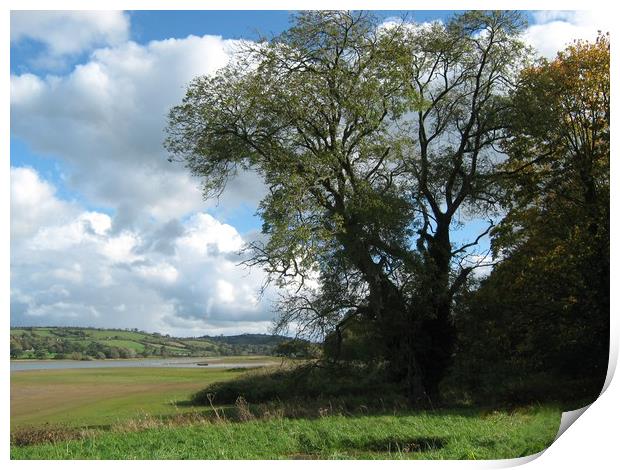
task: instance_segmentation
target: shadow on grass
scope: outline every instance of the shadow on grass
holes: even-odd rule
[[[400,453],[423,452],[441,449],[446,445],[447,439],[439,437],[418,437],[416,438],[401,439],[387,438],[367,441],[362,444],[351,442],[344,443],[350,448],[356,450],[375,452],[393,452]]]

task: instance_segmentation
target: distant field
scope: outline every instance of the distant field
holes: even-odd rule
[[[33,328],[32,331],[37,334],[35,335],[44,336],[53,336],[53,333],[47,328]],[[14,335],[18,335],[20,336],[31,332],[31,331],[23,329],[11,329],[11,334]]]
[[[124,340],[121,339],[117,340],[105,340],[101,341],[103,344],[111,346],[130,348],[139,353],[143,352],[145,348],[143,344],[130,340]]]
[[[137,341],[147,339],[152,336],[144,333],[128,331],[108,330],[96,330],[83,330],[88,336],[93,338],[106,340],[107,339],[111,339],[117,336],[119,336],[123,338]]]
[[[22,371],[11,374],[11,430],[26,425],[59,424],[77,426],[94,426],[107,425],[143,414],[168,415],[191,411],[198,408],[177,407],[174,402],[186,400],[192,394],[212,382],[226,380],[236,376],[241,372],[222,369],[195,368],[95,368],[85,369]],[[265,357],[232,357],[224,359],[213,359],[208,361],[224,363],[266,361]]]

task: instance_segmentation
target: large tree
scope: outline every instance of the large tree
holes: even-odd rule
[[[363,325],[372,341],[377,359],[388,361],[397,378],[406,379],[411,399],[438,397],[438,386],[452,355],[455,337],[451,308],[454,296],[474,267],[464,259],[488,229],[483,229],[468,242],[456,247],[449,236],[455,225],[469,218],[487,216],[495,209],[494,169],[501,158],[495,146],[504,136],[508,95],[525,50],[517,37],[523,22],[517,13],[505,12],[468,12],[447,23],[424,26],[402,23],[381,24],[369,13],[325,12],[298,13],[291,29],[269,42],[246,45],[228,66],[212,77],[198,77],[191,83],[182,104],[171,109],[166,144],[173,158],[182,160],[195,175],[202,176],[207,197],[221,192],[230,177],[240,170],[253,170],[262,177],[269,191],[259,206],[266,243],[255,243],[249,264],[260,264],[287,294],[280,313],[280,326],[293,324],[306,332],[339,333],[349,325]]]

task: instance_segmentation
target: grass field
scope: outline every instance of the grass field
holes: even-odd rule
[[[23,371],[11,373],[11,429],[28,425],[59,424],[75,426],[96,426],[107,425],[142,414],[168,415],[180,412],[174,402],[187,400],[188,396],[212,382],[226,380],[234,377],[241,372],[221,369],[195,368],[94,368],[82,369]],[[250,361],[246,358],[232,358],[225,358],[229,363]],[[182,412],[192,411],[192,408],[183,408]],[[251,358],[256,361],[262,358]]]
[[[146,347],[144,345],[135,341],[129,340],[102,340],[101,343],[110,346],[123,347],[132,349],[138,353],[142,353]]]
[[[11,447],[11,459],[374,459],[471,459],[512,458],[537,453],[549,445],[557,432],[561,414],[559,408],[548,406],[529,407],[512,410],[451,409],[430,411],[387,410],[370,412],[362,409],[344,414],[337,410],[319,410],[317,417],[292,419],[266,408],[224,408],[217,420],[211,407],[186,406],[182,403],[193,393],[216,381],[229,380],[244,372],[223,369],[128,368],[56,370],[18,372],[11,375],[11,431],[38,430],[45,436],[46,429],[57,428],[82,433],[53,441]]]

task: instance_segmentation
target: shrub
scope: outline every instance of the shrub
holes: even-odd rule
[[[282,401],[290,400],[330,398],[348,396],[379,397],[402,393],[399,386],[386,380],[386,373],[382,368],[350,365],[325,365],[314,362],[292,367],[281,367],[276,370],[270,369],[252,371],[230,381],[215,383],[195,394],[191,399],[194,404],[207,405],[211,402],[215,404],[234,404],[240,396],[251,403],[259,403],[277,400]]]

